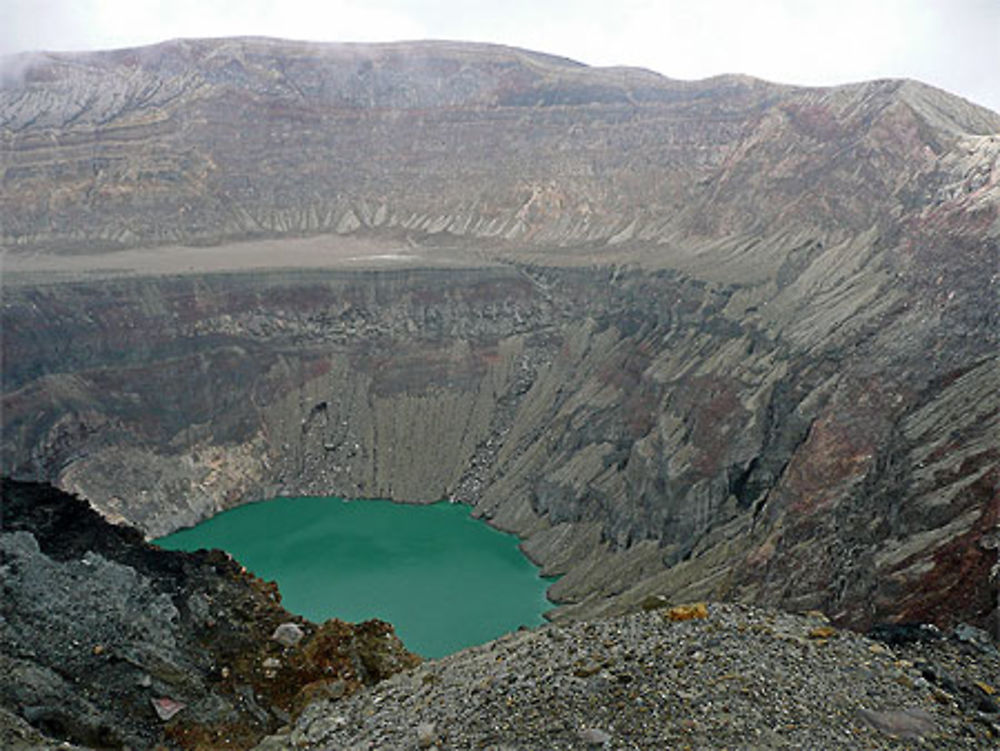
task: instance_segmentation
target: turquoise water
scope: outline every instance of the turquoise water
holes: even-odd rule
[[[163,548],[194,551],[200,548],[222,548],[262,579],[277,581],[285,608],[319,623],[332,617],[354,622],[378,617],[392,623],[408,648],[426,657],[436,657],[487,641],[519,627],[541,624],[543,612],[551,606],[543,594],[551,581],[539,577],[536,568],[519,552],[517,539],[470,517],[470,507],[446,503],[418,507],[382,501],[345,501],[334,498],[282,498],[239,507],[156,541]]]

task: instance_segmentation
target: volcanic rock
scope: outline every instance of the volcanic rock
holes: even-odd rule
[[[864,749],[992,749],[1000,739],[1000,727],[974,703],[958,699],[942,704],[921,674],[920,664],[945,664],[963,686],[1000,670],[996,656],[969,661],[958,638],[905,645],[896,656],[871,653],[872,640],[847,630],[823,645],[803,638],[818,619],[739,605],[711,603],[709,617],[673,623],[654,611],[559,625],[565,641],[550,639],[551,625],[509,635],[402,673],[333,704],[320,702],[309,707],[289,730],[268,738],[260,749],[379,748],[392,751],[414,748],[412,717],[448,730],[446,748],[485,748],[577,750],[599,747],[622,749],[774,749],[779,748]],[[572,667],[582,655],[596,662],[616,657],[616,670],[632,678],[624,682],[602,672],[579,678]]]
[[[960,622],[997,634],[1000,391],[996,260],[1000,254],[1000,115],[918,82],[887,80],[825,88],[784,86],[733,75],[686,83],[627,68],[597,68],[514,48],[454,43],[344,45],[224,38],[174,41],[142,49],[26,56],[0,86],[0,244],[4,248],[2,470],[19,478],[50,481],[85,497],[106,516],[158,536],[238,504],[280,493],[468,502],[480,517],[524,537],[523,550],[551,576],[556,618],[622,614],[653,594],[674,602],[723,599],[826,612],[837,627],[913,622],[949,628]],[[108,560],[85,564],[139,588]]]
[[[0,624],[0,738],[4,738],[6,714],[22,718],[54,742],[67,741],[94,748],[151,747],[164,743],[181,748],[229,747],[245,748],[281,726],[303,706],[311,685],[339,680],[341,695],[418,661],[403,649],[387,624],[372,621],[354,626],[334,621],[317,626],[298,619],[297,624],[306,634],[299,649],[282,661],[281,677],[271,681],[257,666],[268,663],[281,648],[267,638],[277,625],[292,618],[275,600],[273,590],[219,550],[192,554],[161,550],[145,543],[135,529],[108,524],[82,501],[45,486],[4,480],[2,487],[3,528],[0,532],[0,579],[4,611]],[[81,647],[96,637],[105,648],[100,651]],[[191,603],[206,602],[210,620]]]
[[[275,630],[271,637],[274,640],[286,647],[292,647],[299,643],[305,634],[298,625],[291,622],[280,624]]]

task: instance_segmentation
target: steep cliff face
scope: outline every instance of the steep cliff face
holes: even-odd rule
[[[890,618],[997,625],[998,521],[997,257],[1000,252],[1000,116],[914,82],[886,81],[827,89],[794,89],[736,77],[689,83],[627,69],[599,70],[524,51],[469,45],[306,45],[246,39],[171,43],[141,50],[32,58],[0,92],[4,292],[4,471],[53,480],[88,497],[102,512],[159,534],[241,502],[281,492],[381,496],[414,502],[452,496],[525,539],[525,548],[548,572],[565,574],[552,591],[567,615],[621,610],[649,595],[729,597],[824,611],[855,627]]]

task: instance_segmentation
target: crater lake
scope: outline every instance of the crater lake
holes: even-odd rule
[[[444,502],[427,505],[408,505],[379,500],[344,500],[328,497],[282,498],[249,504],[219,514],[195,526],[154,541],[163,548],[192,551],[203,548],[223,549],[259,577],[277,582],[285,609],[319,623],[331,617],[354,622],[377,618],[391,622],[408,648],[425,657],[436,658],[492,639],[520,627],[542,624],[542,613],[551,606],[544,593],[552,581],[539,576],[537,568],[519,551],[517,538],[494,529],[472,517],[469,506]]]

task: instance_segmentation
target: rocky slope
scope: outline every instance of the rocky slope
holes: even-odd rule
[[[948,637],[936,632],[896,632],[895,642],[917,635],[921,640],[891,645],[830,627],[822,615],[794,616],[750,607],[698,604],[517,633],[396,675],[347,699],[317,702],[307,709],[293,727],[262,742],[257,751],[288,749],[505,749],[741,749],[994,749],[1000,736],[1000,706],[994,681],[1000,674],[1000,655],[987,636],[964,627]]]
[[[870,638],[835,629],[821,612],[796,616],[748,606],[705,604],[669,607],[661,598],[649,598],[629,616],[545,626],[418,666],[385,624],[375,621],[355,626],[333,621],[318,627],[281,610],[274,587],[255,578],[219,551],[188,554],[155,549],[131,528],[110,525],[79,500],[43,485],[3,481],[4,526],[0,534],[0,575],[4,607],[0,624],[0,740],[4,749],[109,748],[259,748],[382,748],[623,748],[993,748],[1000,737],[1000,655],[989,634],[961,623],[947,635],[932,627],[880,626]]]
[[[633,69],[596,69],[521,50],[461,44],[321,45],[240,39],[173,42],[135,51],[19,57],[0,87],[0,212],[3,247],[3,470],[80,492],[105,514],[158,534],[244,501],[279,492],[377,496],[416,501],[452,496],[525,539],[525,551],[561,581],[551,590],[564,616],[623,613],[652,593],[687,600],[711,597],[827,612],[838,624],[865,627],[888,618],[997,628],[1000,479],[997,292],[1000,249],[1000,116],[915,82],[883,81],[825,89],[796,89],[734,76],[684,83]]]
[[[282,726],[316,696],[348,694],[419,661],[404,649],[388,624],[372,621],[355,626],[332,620],[318,627],[282,610],[275,585],[257,579],[219,550],[194,554],[166,551],[147,545],[135,529],[110,525],[82,501],[46,486],[4,480],[2,487],[3,526],[0,535],[0,584],[4,609],[0,621],[0,739],[5,749],[30,748],[43,741],[22,725],[24,721],[56,741],[70,741],[96,748],[151,748],[163,742],[181,748],[245,748]],[[294,644],[274,639],[278,628],[297,636]]]

